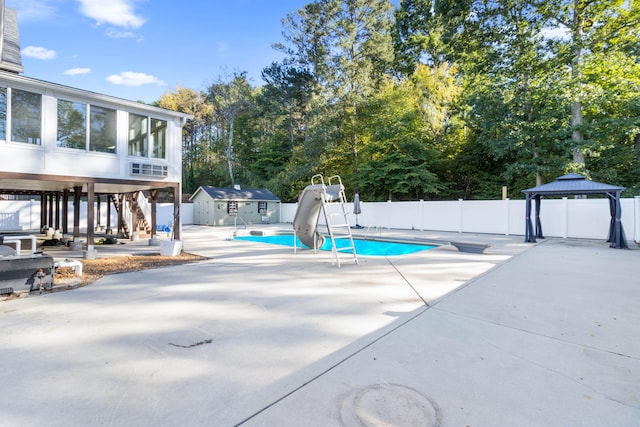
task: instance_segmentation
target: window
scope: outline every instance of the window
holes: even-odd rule
[[[42,102],[42,96],[39,94],[17,89],[11,89],[11,141],[40,145],[41,143],[41,124]]]
[[[153,158],[157,158],[162,159],[166,158],[166,140],[167,122],[163,120],[155,119],[151,119],[151,128],[150,137],[151,153]]]
[[[129,130],[128,153],[130,156],[147,157],[147,117],[129,113]]]
[[[265,201],[259,201],[258,204],[258,213],[261,215],[266,215],[267,213],[267,202]]]
[[[7,89],[3,87],[0,87],[0,140],[6,140],[6,130],[7,108]]]
[[[129,113],[129,132],[128,153],[130,156],[145,157],[149,157],[162,159],[166,159],[166,137],[167,121],[156,119],[131,113]]]
[[[238,210],[238,202],[236,201],[231,201],[227,202],[227,213],[232,215],[237,214]]]
[[[109,153],[116,153],[116,110],[90,105],[90,129],[89,150],[93,151]]]
[[[57,146],[62,147],[86,150],[86,112],[87,108],[86,104],[59,99],[57,103]]]

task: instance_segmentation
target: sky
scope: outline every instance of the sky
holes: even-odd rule
[[[157,100],[165,93],[174,92],[178,87],[202,90],[237,71],[246,71],[252,86],[263,85],[259,72],[273,62],[283,60],[283,54],[273,49],[271,44],[283,41],[281,19],[305,5],[309,0],[186,0],[182,2],[171,0],[5,0],[5,5],[17,11],[24,76],[135,101],[150,103]]]

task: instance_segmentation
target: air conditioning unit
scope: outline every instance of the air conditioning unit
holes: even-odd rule
[[[142,176],[167,177],[168,173],[168,169],[166,165],[160,165],[145,163],[132,162],[130,165],[130,175]]]

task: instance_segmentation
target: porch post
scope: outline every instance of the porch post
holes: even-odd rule
[[[79,225],[80,221],[80,203],[82,187],[77,185],[74,189],[74,198],[73,202],[74,212],[73,235],[75,241],[80,235],[80,229]]]
[[[95,220],[94,197],[94,182],[88,182],[87,185],[87,246],[87,250],[93,250],[94,246]]]

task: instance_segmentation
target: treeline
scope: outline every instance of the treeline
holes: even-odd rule
[[[313,174],[339,175],[350,191],[358,190],[363,199],[373,201],[413,199],[496,199],[506,185],[512,198],[521,197],[521,190],[552,180],[566,172],[577,172],[597,181],[626,186],[625,196],[640,194],[640,2],[633,0],[402,0],[396,8],[387,0],[316,0],[283,18],[283,40],[273,47],[285,53],[285,60],[266,66],[261,73],[266,84],[253,88],[243,71],[225,75],[203,91],[181,88],[160,98],[157,105],[195,115],[184,129],[183,192],[192,192],[200,185],[261,187],[270,189],[284,201],[294,201]]]

